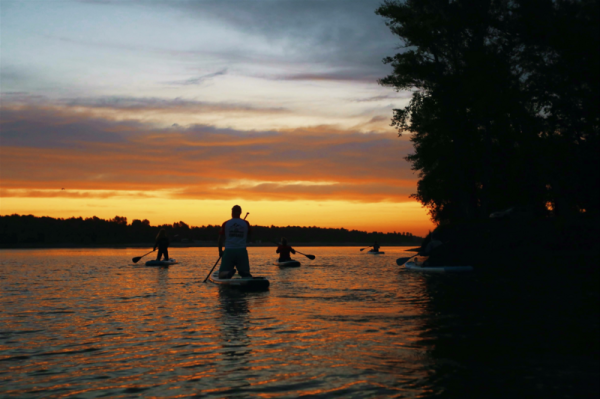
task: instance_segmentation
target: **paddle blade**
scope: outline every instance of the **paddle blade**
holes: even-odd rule
[[[396,261],[397,265],[401,266],[405,263],[410,259],[413,257],[404,257],[402,258],[398,258]]]
[[[317,258],[313,255],[304,255],[311,260],[315,260],[313,259]]]
[[[132,262],[135,263],[136,263],[143,257],[134,257],[133,259],[132,257]]]

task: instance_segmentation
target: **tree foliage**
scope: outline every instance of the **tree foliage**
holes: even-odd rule
[[[414,95],[406,108],[394,110],[392,125],[410,134],[415,151],[406,158],[420,177],[415,198],[430,209],[430,215],[435,222],[450,221],[487,217],[491,211],[522,204],[540,215],[550,209],[563,214],[580,211],[596,212],[599,203],[597,158],[600,115],[598,72],[600,65],[598,58],[598,1],[504,0],[408,0],[403,2],[387,1],[377,10],[393,33],[400,37],[402,46],[397,54],[384,60],[394,68],[392,74],[380,80],[380,84],[400,90],[412,90]]]

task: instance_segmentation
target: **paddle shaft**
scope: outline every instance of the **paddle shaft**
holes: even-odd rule
[[[219,262],[221,260],[222,256],[219,256],[218,260],[216,262],[204,280],[203,283],[205,283],[208,279],[216,266]],[[246,218],[249,214],[249,212],[247,212],[244,218],[244,221]]]
[[[151,251],[139,257],[136,257],[132,258],[132,261],[135,263],[137,263],[140,259],[149,254],[153,252],[155,252],[153,251],[155,250]]]
[[[204,283],[206,282],[216,266],[218,264],[222,257],[220,255],[218,259],[206,277],[203,282]]]
[[[313,255],[308,255],[296,250],[294,250],[298,253],[303,255],[312,260],[316,259],[315,258],[315,256]]]

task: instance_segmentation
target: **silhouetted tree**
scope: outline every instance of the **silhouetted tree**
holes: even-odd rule
[[[394,110],[392,124],[401,132],[410,132],[415,151],[406,158],[420,175],[417,192],[413,197],[429,208],[433,221],[470,219],[488,216],[490,211],[522,203],[538,213],[544,212],[548,201],[560,208],[560,198],[567,198],[589,211],[597,207],[597,172],[590,173],[586,170],[598,163],[591,155],[598,149],[598,101],[597,78],[598,54],[597,1],[408,0],[403,2],[386,1],[375,13],[385,17],[392,32],[402,38],[403,48],[399,53],[383,60],[393,66],[393,73],[379,81],[383,85],[414,92],[407,108]],[[556,152],[573,162],[557,167]],[[586,65],[571,68],[578,58]]]

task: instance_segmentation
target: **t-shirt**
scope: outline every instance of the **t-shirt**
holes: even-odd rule
[[[220,235],[224,235],[225,239],[225,244],[224,242],[225,249],[232,248],[246,248],[246,243],[248,235],[251,230],[250,226],[248,222],[240,218],[233,218],[223,223],[222,227],[219,233]]]

